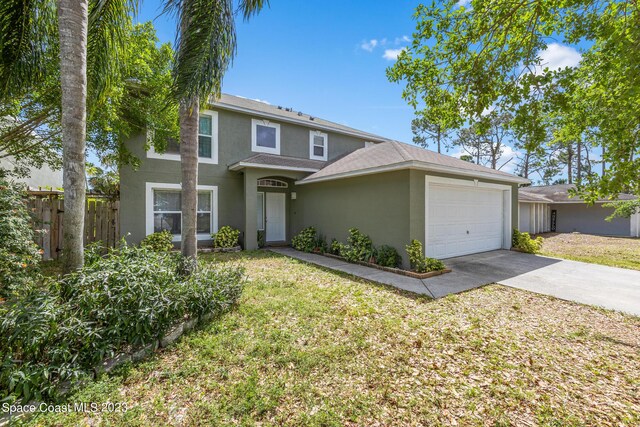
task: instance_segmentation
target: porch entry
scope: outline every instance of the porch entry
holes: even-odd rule
[[[265,238],[266,242],[282,242],[286,240],[286,193],[274,193],[266,192],[265,195],[266,202],[265,217],[265,223],[266,233]]]

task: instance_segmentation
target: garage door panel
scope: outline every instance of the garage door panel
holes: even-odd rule
[[[502,248],[503,218],[503,198],[501,190],[487,189],[474,187],[433,184],[429,185],[427,207],[427,255],[436,258],[445,258]]]

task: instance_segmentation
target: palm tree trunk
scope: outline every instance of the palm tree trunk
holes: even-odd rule
[[[195,260],[197,256],[197,189],[198,167],[198,138],[199,104],[198,98],[189,100],[183,100],[180,104],[179,116],[180,132],[180,146],[182,181],[182,219],[181,246],[182,254]]]
[[[63,142],[64,225],[63,246],[64,265],[67,272],[79,269],[83,266],[83,240],[86,184],[85,179],[85,139],[86,135],[87,55],[88,0],[58,0],[57,4],[60,45],[60,62],[62,101],[61,115]]]

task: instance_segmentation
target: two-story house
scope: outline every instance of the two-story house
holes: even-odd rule
[[[223,96],[201,111],[199,131],[198,238],[206,242],[220,226],[228,225],[241,230],[244,249],[256,249],[259,229],[264,233],[267,244],[286,244],[295,233],[308,226],[314,226],[327,238],[345,239],[349,228],[355,227],[372,237],[374,243],[394,246],[401,253],[412,238],[422,240],[429,256],[443,258],[511,246],[511,226],[517,223],[518,185],[528,180],[413,146],[401,143],[289,109],[230,95]],[[181,229],[180,160],[178,146],[169,146],[165,153],[144,152],[144,136],[129,141],[129,147],[142,161],[140,169],[123,168],[121,172],[121,233],[135,243],[157,230],[170,230],[179,242]]]

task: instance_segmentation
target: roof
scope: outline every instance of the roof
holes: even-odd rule
[[[329,164],[319,171],[298,182],[300,184],[337,179],[380,172],[413,168],[438,172],[450,173],[516,183],[529,183],[530,181],[521,177],[475,164],[415,146],[395,141],[386,142],[359,149]]]
[[[569,190],[575,189],[575,184],[556,184],[557,185],[523,187],[519,189],[519,201],[532,201],[527,198],[535,197],[542,198],[540,201],[550,203],[579,203],[584,202],[582,198],[577,197],[569,198]],[[617,200],[635,200],[636,196],[629,194],[622,193],[618,195]],[[597,202],[609,202],[609,199],[601,199]]]
[[[549,199],[541,195],[536,194],[532,193],[528,193],[523,191],[523,188],[519,188],[518,200],[522,202],[527,202],[548,203],[552,203],[552,200]]]
[[[326,163],[326,162],[315,160],[290,157],[286,156],[267,154],[256,154],[229,166],[229,170],[239,170],[246,167],[301,171],[306,172],[318,172]]]
[[[210,104],[215,107],[232,111],[247,112],[251,113],[257,116],[298,124],[315,129],[324,130],[350,135],[376,142],[388,141],[390,139],[326,120],[285,107],[272,105],[265,102],[227,94],[222,94],[218,100],[211,99]]]

